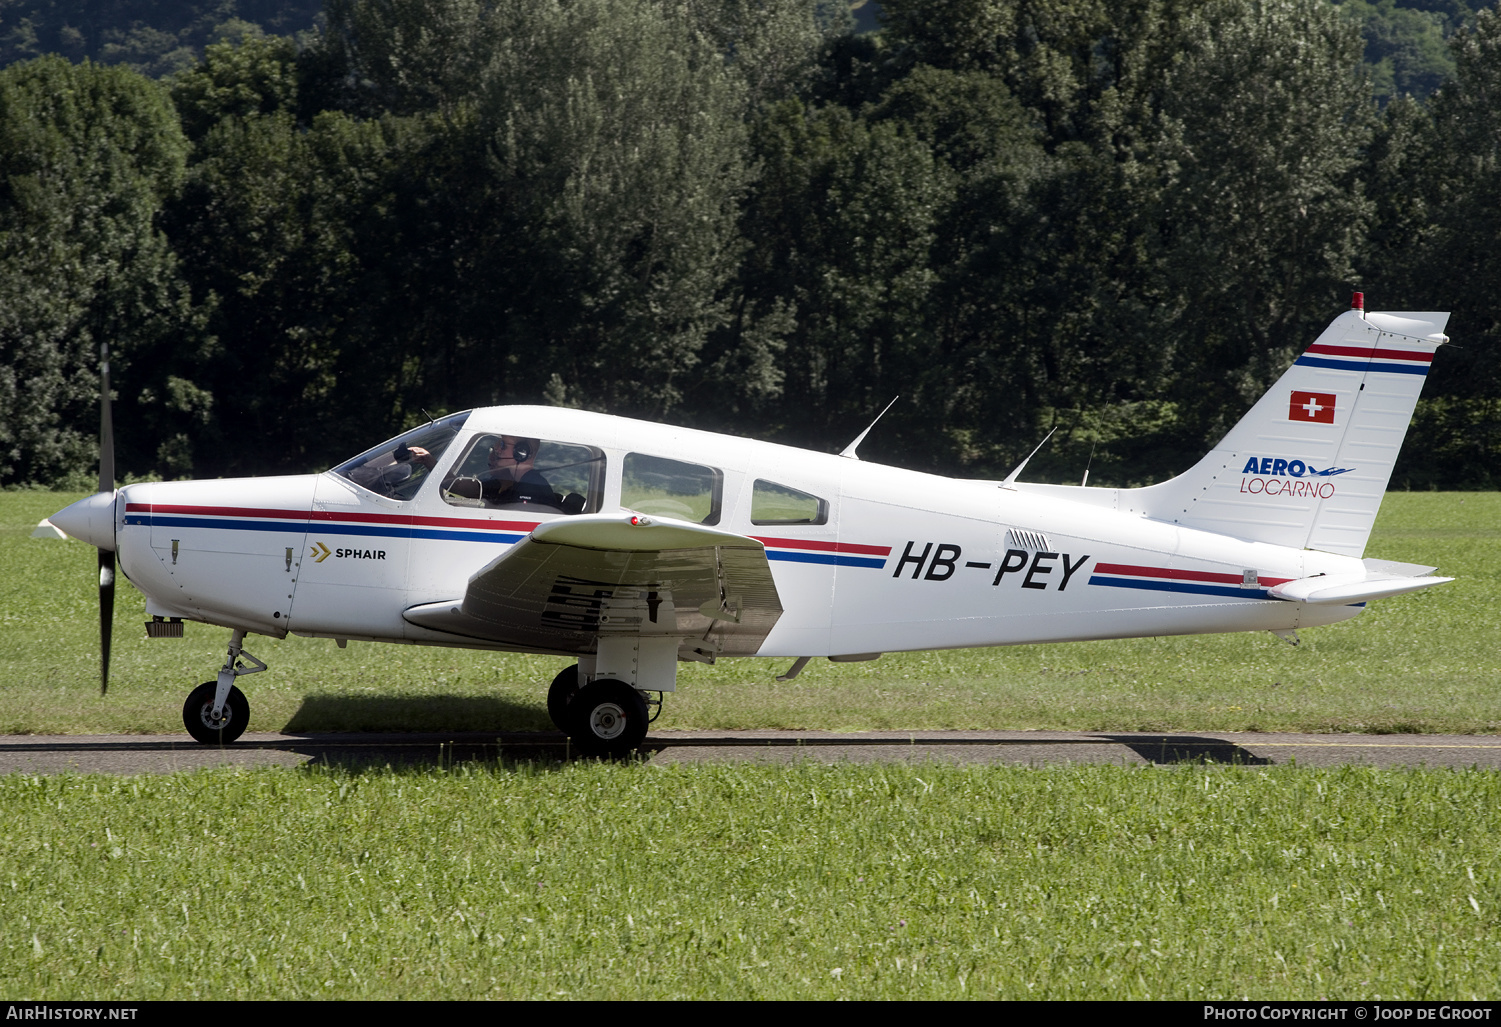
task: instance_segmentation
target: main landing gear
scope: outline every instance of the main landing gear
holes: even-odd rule
[[[581,684],[582,674],[578,665],[573,665],[558,674],[549,688],[547,703],[549,715],[557,727],[567,734],[581,753],[593,756],[623,757],[636,750],[645,739],[649,723],[656,718],[647,708],[654,705],[660,713],[660,698],[648,701],[642,692],[623,681],[602,676]]]
[[[579,752],[589,756],[624,757],[639,748],[661,708],[661,693],[675,689],[677,643],[676,639],[628,639],[621,643],[603,639],[599,656],[586,656],[556,676],[548,690],[547,709],[555,725],[568,735]],[[236,629],[231,637],[225,662],[215,680],[202,683],[189,694],[183,708],[184,725],[191,736],[202,744],[227,745],[238,739],[247,729],[251,707],[242,691],[234,683],[237,677],[264,671],[267,665],[243,649],[245,631]]]
[[[266,665],[243,649],[244,631],[236,629],[232,635],[225,664],[218,673],[216,680],[202,683],[189,694],[183,708],[183,720],[188,733],[201,744],[226,745],[238,739],[248,725],[250,708],[245,696],[234,684],[235,677],[265,671]]]

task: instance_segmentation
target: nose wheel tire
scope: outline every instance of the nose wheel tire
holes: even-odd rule
[[[581,688],[567,705],[568,733],[582,753],[589,755],[622,757],[636,750],[644,740],[649,721],[646,703],[638,691],[621,681],[601,678]]]
[[[219,719],[213,718],[213,708],[217,686],[216,682],[210,681],[197,686],[189,695],[183,707],[183,720],[188,733],[200,743],[211,745],[226,745],[235,741],[245,730],[248,724],[250,708],[245,696],[238,687],[232,686]]]
[[[567,710],[572,700],[579,690],[578,675],[578,664],[566,668],[555,677],[549,689],[547,697],[547,710],[552,721],[557,728],[565,733],[570,733],[570,723]]]

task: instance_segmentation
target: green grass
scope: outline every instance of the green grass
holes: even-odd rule
[[[1047,770],[939,766],[653,767],[582,763],[563,766],[360,773],[273,769],[130,778],[0,777],[0,999],[343,998],[849,998],[1492,999],[1501,989],[1500,775],[1492,773],[1083,767]]]
[[[1095,730],[1261,730],[1491,733],[1501,730],[1496,681],[1501,678],[1501,493],[1391,493],[1385,502],[1367,556],[1437,565],[1459,580],[1424,593],[1378,601],[1353,622],[1305,631],[1297,649],[1266,633],[1133,640],[891,655],[869,664],[814,662],[792,683],[774,681],[790,661],[730,660],[713,667],[683,665],[678,693],[668,697],[658,728],[753,728],[858,729],[1029,728]],[[146,640],[142,600],[127,584],[118,595],[110,696],[98,697],[94,552],[83,544],[29,539],[34,523],[76,497],[33,492],[0,492],[0,733],[178,732],[182,699],[193,685],[212,677],[223,659],[227,630],[190,623],[184,640]],[[566,660],[353,642],[342,652],[329,640],[252,638],[247,646],[272,669],[241,682],[253,706],[252,729],[549,729],[542,702],[546,684]]]

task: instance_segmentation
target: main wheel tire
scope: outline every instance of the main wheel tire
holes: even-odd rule
[[[567,711],[571,701],[579,691],[579,666],[575,664],[560,672],[554,679],[549,688],[547,698],[547,710],[552,721],[559,730],[569,734],[571,729]]]
[[[570,722],[568,733],[580,751],[587,755],[622,757],[636,750],[645,739],[649,720],[645,701],[637,690],[623,682],[612,679],[599,679],[581,688],[568,704],[567,718]]]
[[[217,721],[211,715],[217,688],[216,681],[208,681],[198,686],[189,695],[183,707],[184,725],[191,736],[200,743],[211,745],[227,745],[239,738],[248,725],[250,709],[247,699],[238,687],[232,686],[227,697],[222,718]]]

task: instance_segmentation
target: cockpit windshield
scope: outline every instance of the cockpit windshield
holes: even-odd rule
[[[463,411],[427,423],[335,467],[332,471],[360,486],[381,495],[400,500],[409,500],[414,498],[441,455],[457,436],[471,412]]]

